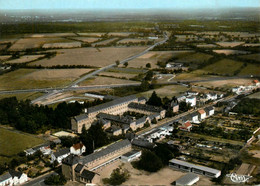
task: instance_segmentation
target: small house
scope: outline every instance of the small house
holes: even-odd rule
[[[54,153],[53,152],[51,156],[51,160],[52,164],[56,159],[58,163],[61,163],[63,159],[67,157],[69,154],[70,156],[70,150],[69,148],[65,148],[63,149],[62,149]]]
[[[70,153],[76,155],[81,155],[86,151],[86,147],[81,143],[76,143],[78,144],[74,144],[74,145],[70,147]]]

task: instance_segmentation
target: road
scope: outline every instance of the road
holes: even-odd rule
[[[36,178],[32,179],[26,183],[22,185],[25,186],[45,186],[44,182],[45,178],[46,178],[52,175],[53,174],[58,174],[56,173],[52,171]]]

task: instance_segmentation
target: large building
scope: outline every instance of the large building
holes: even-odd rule
[[[97,175],[94,171],[110,163],[119,159],[124,154],[131,151],[133,149],[129,140],[121,140],[102,148],[99,150],[93,153],[86,156],[80,157],[72,155],[69,156],[62,161],[62,173],[64,174],[65,178],[69,180],[82,182],[85,183],[95,183],[98,178],[98,173]]]
[[[173,168],[182,170],[195,173],[197,174],[201,174],[212,178],[217,178],[221,175],[221,171],[211,168],[199,165],[196,165],[188,162],[175,159],[173,159],[169,161],[169,166]]]
[[[146,99],[142,98],[137,98],[137,97],[133,95],[125,97],[119,98],[109,102],[86,109],[84,114],[79,115],[72,118],[71,120],[72,130],[78,133],[81,133],[84,125],[87,130],[94,122],[96,122],[98,118],[105,120],[113,120],[117,122],[119,120],[123,121],[120,123],[124,123],[129,125],[129,126],[132,130],[136,130],[138,128],[142,128],[144,124],[147,120],[143,118],[139,120],[134,121],[133,122],[131,118],[115,116],[117,115],[121,115],[127,111],[140,113],[148,115],[151,117],[156,116],[156,119],[161,119],[165,117],[166,110],[165,112],[165,110],[158,107],[156,107],[144,104]]]

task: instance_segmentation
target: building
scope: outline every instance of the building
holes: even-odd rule
[[[198,174],[204,175],[213,178],[217,178],[221,175],[221,171],[211,168],[203,166],[193,164],[188,162],[175,159],[173,159],[169,161],[169,166],[173,168],[178,169],[185,171],[192,172]]]
[[[70,155],[70,150],[69,148],[66,148],[62,149],[56,152],[51,155],[51,160],[52,164],[56,159],[58,163],[61,163],[63,159]]]
[[[132,150],[131,152],[126,153],[121,156],[121,160],[124,162],[130,162],[140,157],[142,153],[141,152],[141,151]]]
[[[208,100],[217,100],[218,99],[218,95],[215,93],[209,93],[207,94],[206,95]]]
[[[105,131],[107,132],[113,135],[113,136],[117,136],[123,134],[121,127],[114,125],[113,125],[108,129]]]
[[[195,91],[188,91],[186,92],[187,96],[197,96],[199,93]]]
[[[199,121],[200,120],[202,120],[206,118],[206,114],[205,110],[201,109],[202,110],[198,110]]]
[[[43,144],[29,149],[24,150],[24,151],[26,154],[26,156],[32,155],[38,151],[40,151],[44,154],[42,155],[50,155],[52,151],[51,150],[48,142],[47,144]]]
[[[122,155],[132,150],[130,141],[126,140],[121,140],[100,149],[93,153],[86,156],[80,157],[72,155],[70,155],[64,159],[63,158],[62,165],[62,172],[66,179],[74,181],[78,181],[84,183],[98,183],[99,175],[93,171],[102,167],[114,161],[119,160]]]
[[[198,175],[191,173],[189,173],[185,175],[175,181],[173,185],[188,186],[190,186],[194,184],[199,181],[199,176],[196,176]]]
[[[177,113],[179,110],[179,104],[176,102],[172,101],[171,104],[171,106],[173,113]]]
[[[211,106],[204,108],[204,109],[208,117],[209,116],[214,115],[214,107],[212,106]]]
[[[196,97],[194,96],[193,96],[186,97],[186,101],[185,99],[186,103],[189,103],[192,107],[196,106]]]
[[[82,155],[86,150],[86,147],[81,143],[76,143],[78,144],[74,144],[74,145],[70,147],[70,154],[78,155]]]
[[[188,121],[186,122],[180,127],[178,128],[181,130],[190,132],[192,128],[192,124]]]
[[[133,146],[134,146],[141,149],[147,149],[151,150],[155,148],[157,145],[146,140],[142,139],[133,139],[131,142]]]
[[[29,180],[28,179],[27,175],[21,172],[20,172],[13,170],[9,170],[8,172],[0,176],[0,186],[13,185],[19,185],[25,183],[25,182]]]
[[[191,122],[195,123],[199,123],[199,116],[198,112],[194,112],[190,114],[191,120]]]

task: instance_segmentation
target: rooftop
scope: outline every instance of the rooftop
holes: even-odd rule
[[[125,147],[130,145],[132,144],[128,141],[130,140],[122,140],[117,142],[116,142],[97,152],[95,152],[86,156],[82,157],[79,161],[80,162],[84,165],[90,162],[92,162],[92,161],[109,154],[117,150]]]
[[[140,152],[141,151],[133,150],[131,151],[126,153],[121,156],[130,157],[133,155],[135,155],[135,154]]]
[[[113,115],[104,113],[100,113],[96,116],[99,118],[106,119],[106,120],[110,120],[120,123],[129,124],[133,122],[133,117],[127,116],[121,116]]]
[[[138,99],[135,95],[129,95],[131,96],[122,97],[106,103],[92,107],[88,108],[88,113],[91,113],[103,110],[104,109],[108,108],[112,106],[118,105],[123,103],[135,100],[139,100]]]
[[[133,103],[131,103],[127,106],[130,108],[138,109],[143,110],[149,111],[152,112],[161,112],[163,109],[162,108],[149,105],[145,104]]]
[[[88,180],[92,180],[94,178],[95,174],[96,173],[87,170],[83,170],[83,171],[80,176]]]
[[[77,121],[79,121],[84,120],[88,118],[88,115],[86,114],[81,114],[76,116],[73,118]]]
[[[140,139],[134,139],[132,142],[132,144],[136,146],[145,148],[150,149],[152,149],[156,147],[156,145],[147,141]]]
[[[0,183],[6,180],[11,178],[12,177],[10,173],[8,172],[6,173],[1,175],[0,178]]]
[[[62,149],[54,153],[55,158],[56,157],[59,157],[66,154],[70,153],[70,149],[69,148],[66,148]]]
[[[200,177],[195,174],[191,173],[187,173],[187,174],[176,180],[176,184],[181,185],[187,185],[191,182],[199,178]]]
[[[72,147],[76,150],[81,149],[84,145],[81,143],[77,143],[76,145],[75,143]]]

